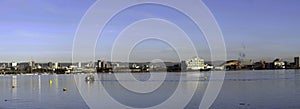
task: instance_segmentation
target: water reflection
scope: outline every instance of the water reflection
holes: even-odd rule
[[[14,75],[14,77],[13,75],[11,80],[12,80],[11,88],[12,86],[12,99],[17,99],[17,88],[18,90],[17,86],[18,88],[17,83],[17,76]]]

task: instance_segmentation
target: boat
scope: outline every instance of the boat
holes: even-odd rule
[[[88,75],[85,77],[85,81],[95,81],[94,76],[92,75]]]

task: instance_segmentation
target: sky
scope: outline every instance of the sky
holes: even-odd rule
[[[57,61],[62,62],[71,62],[73,41],[78,26],[82,17],[89,8],[96,0],[4,0],[0,0],[0,37],[1,41],[0,46],[0,62],[23,61],[28,61],[33,60],[39,62]],[[207,0],[203,0],[214,16],[219,25],[224,37],[227,50],[228,59],[235,59],[239,58],[239,52],[245,53],[247,59],[252,59],[257,60],[263,59],[269,61],[279,58],[287,60],[291,60],[296,56],[300,55],[299,43],[300,39],[300,20],[300,1],[298,0]],[[135,61],[150,61],[154,58],[160,58],[169,61],[176,61],[178,57],[173,49],[168,44],[155,40],[149,40],[137,45],[132,52],[130,58]],[[110,46],[114,40],[109,33],[115,34],[114,30],[121,24],[125,24],[131,20],[125,19],[109,25],[110,29],[105,36],[98,39],[96,50],[96,58],[105,59],[109,57],[107,46]],[[209,49],[204,37],[200,35],[199,37],[191,37],[200,56],[209,60]],[[168,16],[169,12],[147,7],[143,9],[136,9],[129,10],[135,13],[140,13],[140,15],[149,16],[148,10],[156,10],[157,14],[151,16],[161,17]],[[169,20],[184,22],[183,17],[175,17],[171,17]],[[123,35],[127,42],[132,34]],[[162,28],[166,34],[173,32]],[[120,18],[130,18],[129,15]],[[181,13],[174,13],[175,16]]]

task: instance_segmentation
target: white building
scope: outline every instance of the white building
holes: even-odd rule
[[[189,59],[185,61],[186,69],[187,70],[201,70],[205,69],[204,59],[203,59],[196,57],[195,58]]]
[[[58,69],[59,67],[59,63],[58,62],[54,63],[54,67],[53,65],[54,69]]]
[[[29,64],[29,67],[34,67],[35,63],[34,61],[31,61],[27,64]]]
[[[273,63],[275,68],[285,68],[285,62],[278,59],[276,59]]]
[[[11,65],[11,67],[17,67],[18,63],[16,62],[12,62]]]
[[[78,62],[78,68],[81,68],[82,65],[81,62]]]

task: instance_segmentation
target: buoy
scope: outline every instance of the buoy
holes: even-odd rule
[[[49,83],[51,86],[53,82],[50,78]]]
[[[63,91],[66,92],[67,90],[67,88],[63,88]]]
[[[95,81],[94,76],[93,75],[89,75],[85,77],[85,80],[88,81]]]
[[[208,80],[208,78],[206,77],[204,77],[204,80]]]

